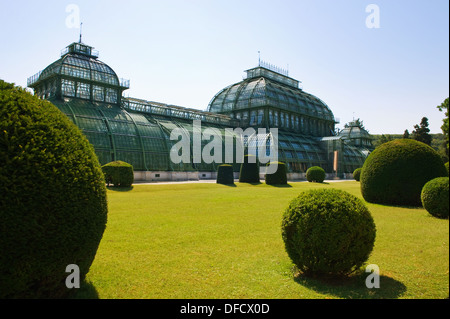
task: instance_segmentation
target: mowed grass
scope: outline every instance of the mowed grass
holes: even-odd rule
[[[281,217],[290,201],[302,191],[313,188],[340,188],[362,199],[358,182],[347,181],[325,184],[303,182],[290,183],[288,187],[276,187],[263,184],[254,185],[237,183],[235,187],[206,183],[155,185],[136,185],[126,191],[108,190],[109,211],[107,228],[85,283],[77,296],[81,298],[148,298],[153,299],[256,298],[273,299],[296,298],[447,298],[449,293],[449,221],[433,218],[423,209],[367,204],[374,218],[377,229],[376,244],[368,262],[379,266],[381,276],[379,289],[369,289],[364,285],[367,274],[363,270],[349,278],[331,282],[299,276],[285,251],[281,235]]]

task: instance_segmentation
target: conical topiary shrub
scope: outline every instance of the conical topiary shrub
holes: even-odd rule
[[[233,166],[228,164],[223,164],[218,167],[217,178],[216,182],[219,184],[223,184],[228,185],[234,184],[234,177]]]
[[[241,165],[239,178],[239,182],[244,183],[259,183],[260,181],[259,170],[259,166],[257,162],[256,156],[248,154],[250,155],[244,155],[244,161]]]
[[[265,176],[265,180],[266,184],[271,185],[283,185],[287,184],[287,171],[285,163],[280,162],[276,162],[277,164],[277,169],[275,173],[271,174],[266,174]]]

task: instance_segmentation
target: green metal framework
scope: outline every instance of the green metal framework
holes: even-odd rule
[[[283,75],[262,67],[247,70],[247,78],[243,81],[229,86],[218,93],[211,101],[208,107],[208,111],[228,115],[240,121],[240,125],[244,127],[254,127],[279,128],[283,130],[310,136],[329,136],[334,134],[335,120],[333,114],[327,105],[316,97],[298,88],[298,81]]]
[[[139,99],[122,97],[122,92],[129,87],[129,80],[120,79],[108,65],[98,60],[98,52],[81,42],[71,44],[61,52],[61,58],[28,79],[28,86],[34,89],[36,95],[53,103],[73,121],[83,132],[94,147],[101,165],[118,159],[132,164],[135,170],[150,171],[216,171],[219,163],[195,162],[193,156],[194,134],[201,133],[193,124],[194,120],[201,121],[202,129],[217,129],[224,141],[228,133],[235,144],[243,142],[239,134],[227,132],[226,128],[267,128],[278,128],[278,160],[285,162],[291,172],[305,172],[310,166],[320,166],[332,173],[335,150],[339,155],[339,172],[351,172],[362,165],[367,154],[366,149],[357,146],[371,146],[368,134],[364,136],[360,145],[352,139],[354,133],[335,136],[334,127],[337,122],[328,106],[321,100],[299,88],[299,81],[289,77],[287,73],[261,65],[247,71],[247,79],[229,86],[217,93],[211,101],[207,111],[203,111]],[[190,143],[191,162],[175,164],[170,160],[170,151],[177,140],[170,140],[170,134],[174,128],[181,130]],[[246,147],[255,147],[260,136],[256,135],[246,141]],[[225,162],[225,144],[222,148],[222,162]],[[210,142],[202,139],[201,149]],[[239,165],[235,163],[235,170],[239,170]]]

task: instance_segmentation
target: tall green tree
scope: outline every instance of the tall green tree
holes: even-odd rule
[[[403,134],[403,138],[406,139],[410,138],[410,134],[408,130],[406,129]]]
[[[412,133],[412,138],[416,140],[424,143],[431,146],[432,138],[433,137],[429,134],[430,130],[428,127],[429,126],[428,119],[427,117],[423,117],[419,125],[416,124]]]
[[[446,149],[447,157],[449,154],[449,98],[446,98],[442,104],[436,107],[442,112],[446,111],[444,112],[445,116],[443,120],[443,124],[441,127],[444,136],[446,140]]]

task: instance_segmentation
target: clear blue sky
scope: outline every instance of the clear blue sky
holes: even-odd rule
[[[50,1],[0,0],[0,25],[2,32],[0,56],[0,78],[24,87],[28,78],[60,57],[60,51],[72,42],[78,41],[79,28],[69,28],[66,22],[72,13],[65,10],[71,3],[78,6],[83,27],[83,42],[96,48],[100,53],[100,60],[112,67],[121,78],[131,79],[131,88],[124,93],[128,96],[204,110],[213,96],[224,87],[242,80],[245,70],[258,65],[258,50],[263,60],[289,70],[290,76],[303,82],[303,90],[321,98],[341,121],[338,128],[355,118],[363,120],[365,127],[373,134],[401,134],[406,128],[411,132],[424,116],[429,117],[431,133],[439,133],[444,115],[435,108],[449,95],[449,0],[276,0],[222,0],[96,1]],[[379,7],[380,28],[367,28],[366,19],[371,13],[365,10],[370,3]]]

